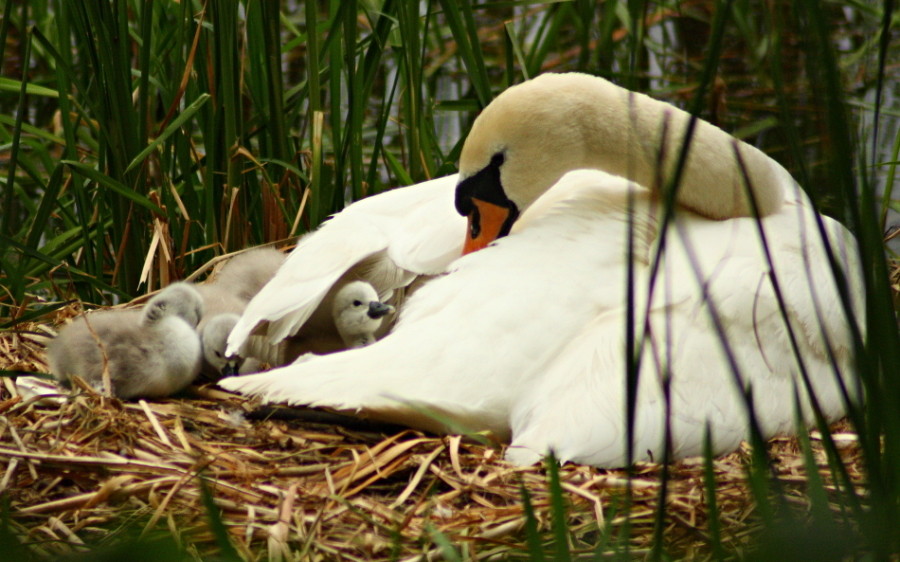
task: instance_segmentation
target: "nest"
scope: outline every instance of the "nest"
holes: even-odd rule
[[[253,407],[247,401],[207,386],[194,387],[188,396],[156,401],[123,402],[84,391],[52,401],[20,397],[11,378],[0,383],[0,495],[6,496],[11,514],[10,530],[30,556],[53,558],[139,537],[166,536],[196,560],[222,554],[222,534],[241,558],[249,560],[310,559],[407,560],[438,559],[456,549],[465,559],[527,557],[527,526],[536,522],[539,540],[552,553],[552,521],[559,512],[545,467],[515,467],[503,461],[502,447],[459,436],[436,437],[409,430],[387,432],[284,420],[249,421],[245,414]],[[655,518],[661,494],[662,465],[643,463],[632,473],[567,464],[559,469],[571,553],[592,552],[602,540],[629,545],[632,556],[648,552],[654,541]],[[709,557],[710,522],[702,459],[669,465],[663,536],[665,550],[676,557]],[[746,476],[751,449],[746,447],[714,461],[716,506],[722,543],[732,554],[750,547],[759,524]],[[795,438],[777,438],[769,443],[772,465],[789,501],[804,510],[807,505],[804,456]],[[17,332],[0,332],[0,369],[45,372],[41,325],[26,325]],[[848,469],[857,483],[863,483],[858,447],[845,422],[833,426]],[[813,439],[815,458],[828,491],[834,489],[823,448]],[[523,506],[523,488],[530,497],[533,519]]]

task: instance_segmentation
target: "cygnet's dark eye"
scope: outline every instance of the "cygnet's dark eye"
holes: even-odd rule
[[[352,304],[354,305],[352,306],[358,307],[362,305],[363,304],[362,302],[358,300],[354,300]]]
[[[218,351],[214,351],[215,355],[217,358],[222,358],[223,356],[222,352]]]

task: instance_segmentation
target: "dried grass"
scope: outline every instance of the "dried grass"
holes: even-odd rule
[[[438,531],[472,560],[526,553],[520,486],[528,488],[541,529],[550,529],[551,500],[545,472],[541,467],[519,468],[502,462],[502,451],[457,436],[435,437],[412,431],[384,434],[299,422],[246,420],[243,415],[251,407],[243,400],[208,387],[195,388],[190,396],[153,402],[125,403],[84,391],[54,404],[19,397],[10,378],[0,383],[0,492],[9,498],[14,533],[36,554],[51,556],[87,549],[114,538],[122,528],[169,531],[199,559],[218,551],[204,506],[199,479],[204,477],[237,552],[248,560],[308,558],[366,560],[441,558],[434,532]],[[658,502],[660,466],[642,463],[633,482],[633,506],[624,511],[627,473],[570,465],[559,470],[567,501],[573,553],[586,551],[611,524],[615,535],[628,519],[634,555],[651,547],[654,511]],[[666,549],[679,557],[709,557],[707,513],[701,461],[673,464],[667,506]],[[749,458],[747,447],[716,461],[717,497],[724,543],[732,552],[745,549],[757,525],[744,467]],[[25,331],[0,333],[0,369],[46,371],[42,345],[46,329],[30,324]],[[781,438],[770,441],[775,471],[799,507],[806,506],[804,462],[796,439]],[[858,447],[845,422],[833,427],[855,482],[863,482]],[[831,481],[823,451],[813,440],[822,479]],[[57,321],[75,312],[60,310]]]

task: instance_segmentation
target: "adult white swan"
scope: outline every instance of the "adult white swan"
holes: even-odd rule
[[[420,276],[442,273],[450,263],[461,255],[466,221],[453,210],[454,190],[459,178],[456,174],[393,190],[355,202],[325,222],[321,228],[301,239],[277,274],[250,302],[228,339],[227,354],[258,357],[277,364],[284,351],[283,340],[296,336],[300,340],[315,339],[320,332],[335,332],[332,304],[335,296],[346,284],[356,280],[368,281],[376,290],[381,300],[398,306],[404,289]],[[318,348],[304,349],[301,341],[293,356],[308,351],[323,352]],[[385,322],[381,331],[385,332],[391,323]]]
[[[275,402],[324,406],[437,431],[490,430],[513,441],[506,457],[518,463],[533,462],[552,449],[560,459],[613,467],[625,463],[627,317],[635,318],[634,344],[642,348],[633,459],[661,458],[666,417],[670,420],[674,458],[700,453],[706,423],[712,427],[715,452],[732,450],[747,433],[747,414],[739,388],[751,391],[764,436],[792,429],[795,386],[807,404],[799,373],[801,362],[824,413],[831,420],[845,411],[841,382],[853,393],[850,321],[842,306],[817,225],[821,221],[850,280],[855,311],[861,310],[854,240],[839,224],[816,214],[787,172],[768,157],[709,124],[698,121],[682,181],[674,223],[665,227],[655,186],[664,185],[675,163],[688,116],[675,108],[590,76],[546,75],[503,92],[478,118],[463,150],[455,207],[468,217],[467,249],[485,248],[456,261],[449,275],[430,281],[409,300],[391,334],[371,346],[220,383],[225,387]],[[749,189],[763,217],[761,223],[773,263],[766,260],[747,196]],[[777,280],[786,306],[784,324],[772,281]],[[671,378],[669,413],[662,388],[665,379]],[[657,253],[663,256],[656,279],[650,279]],[[797,341],[799,361],[791,348],[788,325]],[[633,183],[598,169],[628,175]],[[634,307],[628,305],[629,286],[634,292]],[[598,170],[568,173],[579,166]],[[805,405],[803,419],[813,419]]]

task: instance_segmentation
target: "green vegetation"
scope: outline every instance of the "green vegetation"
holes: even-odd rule
[[[764,525],[758,554],[779,553],[839,536],[829,556],[854,551],[880,561],[900,553],[900,347],[883,236],[900,201],[892,190],[900,152],[900,109],[897,105],[900,44],[890,42],[900,25],[892,0],[765,2],[760,0],[574,1],[557,3],[377,0],[263,1],[243,0],[7,1],[0,12],[0,327],[42,316],[69,298],[107,304],[182,278],[214,256],[257,244],[288,239],[311,229],[350,201],[393,187],[453,173],[466,132],[477,112],[505,87],[545,71],[587,71],[682,106],[761,148],[785,165],[825,212],[845,222],[858,237],[866,268],[867,322],[858,357],[867,404],[848,416],[861,441],[868,491],[856,490],[823,424],[835,490],[809,478],[809,514],[790,508],[769,472],[761,446],[748,470]],[[558,473],[549,470],[550,485],[559,490],[552,524],[541,531],[531,515],[521,541],[535,559],[566,559],[569,555]],[[714,559],[732,555],[720,544],[711,464],[706,485],[712,517],[708,535]],[[597,535],[597,553],[627,554],[628,542],[605,531]],[[654,557],[664,558],[665,501],[660,501]],[[452,557],[454,547],[436,530],[433,541]]]

